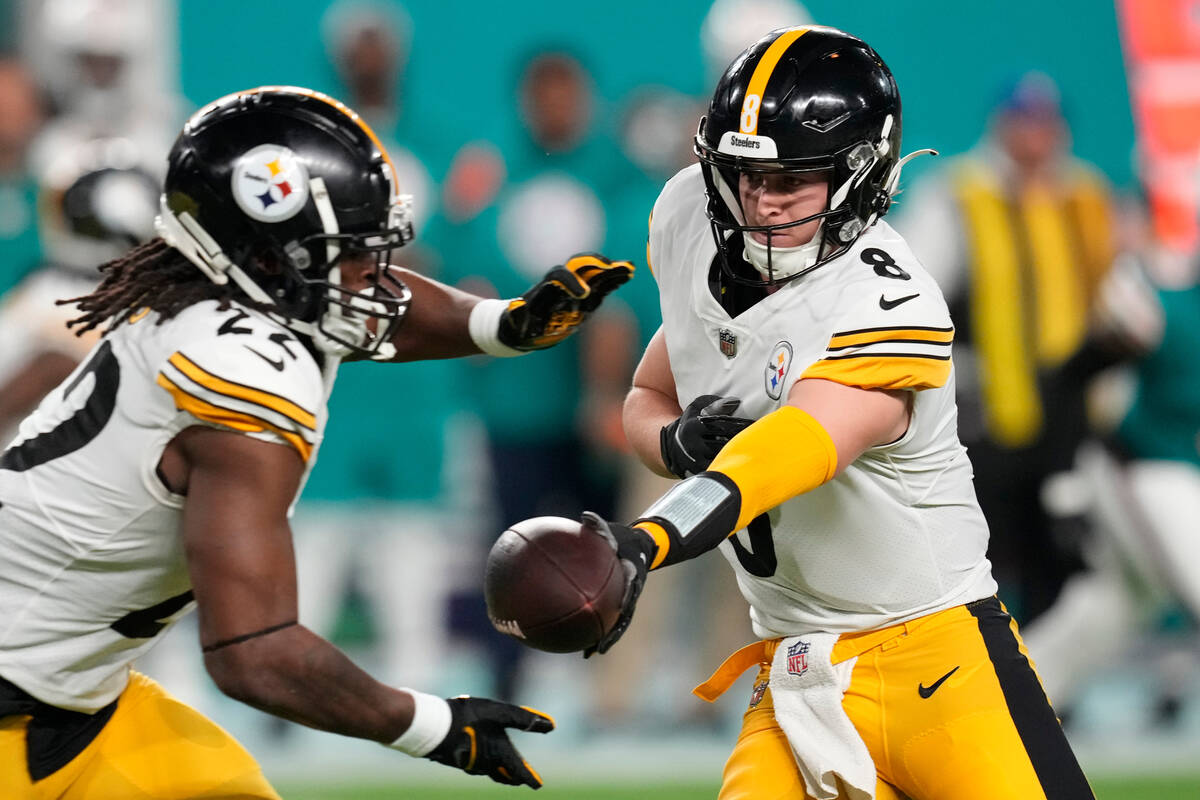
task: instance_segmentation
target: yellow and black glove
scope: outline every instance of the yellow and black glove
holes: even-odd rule
[[[519,351],[539,350],[553,346],[573,333],[592,311],[596,309],[607,295],[632,277],[634,265],[627,261],[611,261],[600,254],[586,253],[573,256],[563,265],[553,268],[536,284],[520,297],[511,301],[501,316],[497,336],[502,344]]]
[[[542,786],[541,778],[515,748],[507,733],[508,729],[541,733],[547,733],[555,728],[554,720],[540,711],[484,698],[461,696],[447,699],[451,714],[450,728],[444,740],[425,756],[430,760],[457,768],[471,775],[486,775],[496,782],[509,785],[526,785],[536,790]]]

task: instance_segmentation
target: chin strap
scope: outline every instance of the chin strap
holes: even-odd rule
[[[243,270],[229,259],[215,240],[187,211],[177,215],[168,208],[164,197],[160,202],[160,213],[155,219],[155,229],[166,243],[181,253],[214,283],[218,285],[226,285],[230,279],[254,301],[273,306],[275,302],[267,293],[247,276]]]

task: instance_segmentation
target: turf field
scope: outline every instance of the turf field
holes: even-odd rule
[[[528,789],[493,786],[481,782],[478,786],[467,784],[428,786],[410,784],[350,786],[346,784],[324,788],[311,785],[290,787],[284,783],[278,787],[285,800],[469,800],[476,797],[540,800],[673,800],[712,800],[716,795],[717,786],[708,784],[608,785],[598,784],[545,787],[534,795]],[[1200,796],[1200,774],[1186,776],[1142,777],[1092,779],[1098,800],[1197,800]]]

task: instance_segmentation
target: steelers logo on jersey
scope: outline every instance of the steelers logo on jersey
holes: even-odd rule
[[[247,151],[238,161],[232,175],[232,194],[240,209],[253,219],[264,222],[281,222],[294,217],[306,204],[309,193],[309,177],[305,166],[290,149],[280,145],[264,144]]]
[[[778,400],[781,395],[786,375],[792,361],[793,351],[789,341],[780,341],[775,345],[765,368],[765,391],[772,400]]]

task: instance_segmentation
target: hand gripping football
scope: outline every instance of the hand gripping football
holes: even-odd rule
[[[484,583],[489,618],[496,630],[511,636],[530,647],[554,653],[578,652],[594,644],[610,629],[620,615],[626,575],[610,543],[598,533],[582,529],[579,521],[549,516],[528,519],[510,526],[497,540],[488,555]]]

